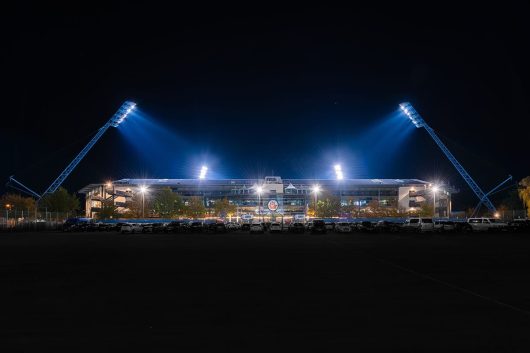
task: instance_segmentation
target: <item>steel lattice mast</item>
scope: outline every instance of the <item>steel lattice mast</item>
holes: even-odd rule
[[[62,172],[40,197],[41,198],[46,194],[55,192],[64,181],[102,136],[106,132],[109,127],[116,127],[127,118],[127,117],[136,106],[135,102],[127,101],[126,100],[118,110],[109,120],[104,126],[100,128],[96,134],[67,167]]]
[[[480,202],[475,211],[475,213],[483,202],[489,210],[494,213],[496,212],[496,208],[488,197],[483,191],[469,174],[440,139],[434,131],[424,120],[411,104],[407,102],[399,104],[400,108],[408,117],[417,128],[423,127],[429,134],[438,146],[457,170],[478,198]]]

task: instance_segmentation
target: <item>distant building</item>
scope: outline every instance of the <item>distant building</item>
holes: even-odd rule
[[[231,179],[211,180],[189,179],[123,179],[107,183],[91,184],[80,190],[86,197],[86,217],[94,217],[100,209],[104,200],[112,201],[118,208],[118,212],[127,212],[127,203],[142,186],[147,186],[150,194],[154,194],[157,189],[168,188],[182,197],[185,202],[194,196],[201,197],[207,208],[213,207],[216,201],[224,198],[237,207],[237,219],[254,219],[260,214],[267,219],[284,218],[302,218],[306,215],[308,207],[314,200],[313,186],[319,185],[320,192],[316,196],[330,194],[339,197],[343,206],[349,205],[352,209],[361,211],[375,202],[381,207],[393,208],[403,211],[410,211],[428,205],[432,208],[436,201],[435,213],[437,217],[447,217],[451,211],[451,189],[441,188],[436,194],[436,200],[433,199],[432,184],[418,179],[347,179],[341,180],[319,179],[283,179],[278,176],[269,176],[262,179]],[[258,195],[258,186],[263,191]],[[258,206],[261,201],[261,212]]]

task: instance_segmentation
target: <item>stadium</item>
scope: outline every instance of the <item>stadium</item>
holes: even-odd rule
[[[86,196],[86,217],[96,217],[104,202],[112,202],[118,213],[126,214],[128,205],[135,195],[142,193],[148,198],[160,190],[168,188],[180,196],[185,203],[193,197],[200,197],[207,209],[212,209],[219,200],[226,199],[238,209],[235,215],[228,215],[238,221],[246,221],[261,217],[264,221],[303,219],[307,219],[310,206],[321,197],[332,195],[339,198],[341,206],[349,206],[350,212],[339,216],[346,217],[353,215],[367,215],[371,205],[375,204],[382,209],[391,209],[402,212],[410,212],[428,206],[433,209],[433,217],[449,217],[451,213],[451,188],[440,186],[418,179],[283,179],[279,176],[268,176],[260,179],[222,179],[216,180],[202,179],[123,179],[104,183],[90,184],[78,191]],[[157,217],[156,213],[151,215],[146,209],[146,216]]]

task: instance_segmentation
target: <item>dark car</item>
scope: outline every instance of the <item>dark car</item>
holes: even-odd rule
[[[204,226],[203,222],[197,221],[192,221],[189,227],[190,232],[195,233],[201,232],[204,230]]]
[[[474,230],[473,229],[471,225],[469,223],[465,222],[454,222],[454,224],[455,232],[470,233]]]
[[[374,228],[376,228],[374,230],[378,232],[390,233],[394,233],[400,231],[401,228],[399,224],[393,222],[382,220],[377,222]]]
[[[244,231],[250,231],[250,226],[252,226],[248,223],[245,223],[241,225],[241,230]]]
[[[168,233],[184,233],[187,229],[187,228],[184,224],[184,222],[178,221],[171,221],[165,228],[165,232]]]
[[[316,234],[325,234],[326,232],[326,225],[324,221],[322,220],[313,220],[312,222],[311,229],[311,233]]]
[[[369,232],[374,232],[376,229],[373,223],[369,221],[362,221],[362,222],[358,224],[358,230],[362,232],[366,232],[371,233]]]
[[[155,223],[153,224],[152,225],[152,233],[164,233],[166,231],[166,227],[164,223]]]
[[[224,223],[220,223],[210,223],[207,228],[208,231],[214,233],[226,233],[227,231],[227,229]]]
[[[530,233],[530,220],[526,219],[514,219],[514,220],[508,223],[508,229],[512,232],[517,232],[517,233],[521,232]]]
[[[295,222],[297,223],[294,223],[290,224],[289,228],[289,232],[294,233],[304,233],[305,231],[305,227],[303,223]]]
[[[142,233],[152,233],[153,231],[153,225],[148,223],[141,225],[142,229]]]

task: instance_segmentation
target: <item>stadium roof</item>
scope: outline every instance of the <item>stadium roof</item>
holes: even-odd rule
[[[136,187],[141,185],[152,186],[169,186],[188,185],[197,186],[206,185],[210,186],[217,185],[245,185],[251,187],[257,183],[263,182],[264,178],[255,178],[253,179],[208,179],[204,180],[198,179],[122,179],[113,181],[113,184],[123,186],[129,185]],[[339,183],[345,187],[350,186],[396,186],[419,185],[429,185],[429,182],[417,179],[345,179],[341,180],[331,179],[282,179],[282,184],[307,185],[319,184],[324,186],[332,184],[336,185]],[[96,187],[102,186],[104,183],[98,184],[90,184],[81,189],[79,193],[86,193]]]

